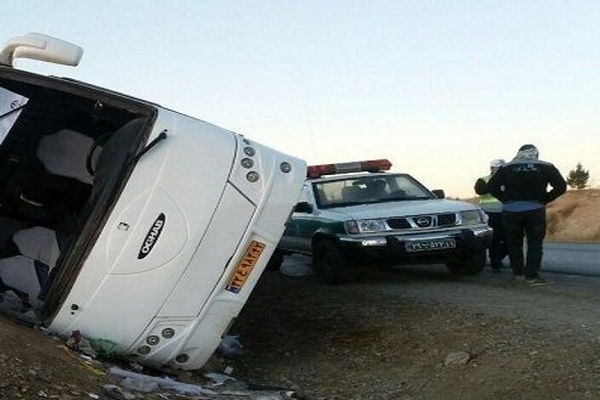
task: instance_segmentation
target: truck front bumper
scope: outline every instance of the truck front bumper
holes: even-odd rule
[[[458,254],[484,250],[491,247],[493,231],[489,226],[476,227],[478,228],[456,229],[436,232],[404,234],[351,236],[343,236],[338,238],[341,246],[345,252],[349,252],[354,257],[362,262],[391,262],[402,263],[442,261]]]

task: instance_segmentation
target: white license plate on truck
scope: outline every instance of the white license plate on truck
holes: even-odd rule
[[[446,238],[442,239],[433,239],[429,240],[415,241],[405,242],[405,248],[407,252],[414,252],[431,251],[448,249],[452,249],[456,248],[456,242],[454,238]]]

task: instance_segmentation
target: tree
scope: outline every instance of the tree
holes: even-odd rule
[[[578,162],[575,169],[570,171],[568,175],[566,180],[568,185],[572,188],[578,189],[582,189],[588,186],[588,182],[590,175],[588,170],[584,170],[580,162]]]

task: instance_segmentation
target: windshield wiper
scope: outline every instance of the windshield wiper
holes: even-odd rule
[[[19,106],[8,111],[1,115],[0,116],[0,120],[1,120],[10,115],[24,108],[27,104],[23,104]]]
[[[143,149],[133,158],[132,162],[136,162],[150,150],[160,142],[166,139],[167,137],[167,130],[165,129],[151,142]]]

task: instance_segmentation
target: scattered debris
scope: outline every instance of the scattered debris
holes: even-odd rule
[[[71,336],[67,339],[66,344],[69,348],[79,351],[93,358],[109,359],[115,356],[117,346],[115,343],[105,339],[90,339],[84,338],[78,330],[77,330],[72,332]]]
[[[292,254],[285,257],[285,258],[280,268],[280,272],[285,275],[290,276],[297,277],[313,275],[312,264],[312,258],[310,257],[296,254]]]
[[[133,394],[123,390],[118,390],[119,387],[132,391],[144,393],[155,393],[162,390],[175,391],[177,398],[183,398],[213,400],[222,400],[235,398],[237,400],[301,400],[300,396],[294,391],[286,389],[250,385],[237,380],[229,375],[217,373],[208,373],[204,376],[211,380],[213,385],[210,389],[194,384],[179,382],[170,378],[159,377],[128,371],[112,366],[108,371],[109,376],[120,380],[117,387],[105,387],[105,391],[110,390],[112,394],[120,396],[114,398],[126,400],[130,399],[129,395]],[[202,396],[200,397],[186,397],[188,396]]]
[[[124,370],[117,367],[111,367],[107,370],[110,377],[122,378],[120,385],[126,388],[136,390],[142,392],[151,392],[158,389],[163,389],[172,390],[185,395],[216,394],[214,391],[202,388],[200,385],[191,384],[179,382],[169,378],[162,378]]]
[[[108,384],[103,386],[103,392],[112,399],[133,400],[137,398],[136,395],[125,390],[116,385]]]
[[[444,364],[445,366],[454,365],[465,365],[470,361],[471,357],[472,356],[468,353],[463,351],[460,351],[456,352],[450,353],[446,356]]]
[[[222,385],[228,381],[231,380],[235,381],[236,379],[232,377],[228,374],[224,374],[211,372],[212,373],[205,373],[204,377],[213,381],[215,385]]]
[[[220,355],[225,358],[233,359],[243,355],[243,346],[239,339],[239,335],[227,335],[222,338],[217,350]]]

